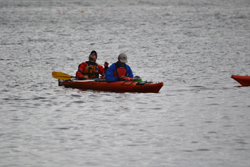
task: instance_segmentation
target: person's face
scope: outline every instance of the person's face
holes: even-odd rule
[[[89,61],[92,62],[96,62],[97,56],[96,56],[92,54],[89,56]]]

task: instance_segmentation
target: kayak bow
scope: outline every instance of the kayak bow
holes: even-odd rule
[[[236,75],[232,75],[231,78],[232,78],[242,85],[243,86],[250,86],[250,76],[244,76]]]

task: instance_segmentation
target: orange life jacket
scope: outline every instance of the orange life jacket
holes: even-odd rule
[[[82,71],[78,69],[78,70],[83,76],[87,76],[89,78],[99,78],[98,64],[97,66],[97,64],[92,62],[87,61],[84,63],[87,63],[87,65],[83,71]]]

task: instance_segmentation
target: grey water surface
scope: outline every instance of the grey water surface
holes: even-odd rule
[[[250,0],[108,0],[104,1],[98,0],[85,1],[73,0],[0,0],[0,112],[0,167],[109,167],[229,167],[250,167],[250,87],[239,87],[238,83],[231,78],[231,74],[250,75]],[[123,52],[128,55],[128,62],[135,75],[139,75],[143,80],[165,83],[158,94],[119,93],[84,91],[59,87],[55,78],[51,74],[54,70],[74,75],[80,63],[87,60],[89,54],[93,49],[98,52],[98,63],[102,65],[106,60],[111,64],[117,61],[118,54]]]

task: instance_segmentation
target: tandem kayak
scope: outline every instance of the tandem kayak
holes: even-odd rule
[[[85,80],[60,80],[59,78],[58,82],[59,86],[63,86],[67,88],[75,88],[83,90],[95,90],[100,91],[119,92],[129,92],[148,93],[158,93],[162,87],[163,86],[163,82],[155,83],[144,81],[139,81],[141,82],[135,81],[120,81],[110,82],[105,80],[105,79]]]
[[[231,77],[243,86],[250,86],[250,76],[244,76],[236,75],[232,75]]]

